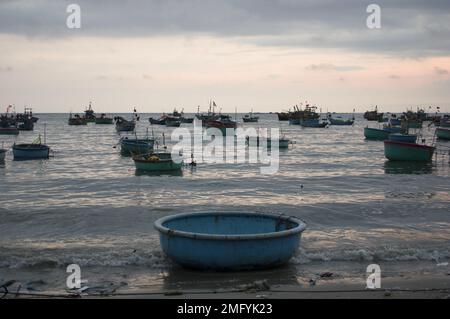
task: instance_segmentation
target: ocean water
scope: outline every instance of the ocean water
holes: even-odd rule
[[[261,164],[199,164],[196,168],[185,167],[180,175],[150,175],[136,173],[132,160],[119,154],[118,141],[120,137],[115,131],[114,125],[67,126],[68,114],[41,114],[33,132],[23,132],[17,137],[0,136],[0,141],[6,148],[15,142],[30,142],[45,131],[47,143],[52,149],[50,160],[13,161],[11,151],[0,168],[0,279],[31,280],[41,279],[58,289],[64,289],[65,267],[75,262],[90,274],[90,281],[127,281],[128,287],[156,283],[163,277],[176,284],[184,276],[178,277],[183,271],[166,259],[160,250],[158,236],[152,224],[159,217],[183,212],[222,211],[246,211],[282,213],[302,218],[309,225],[302,237],[301,248],[288,266],[288,276],[297,275],[314,267],[326,269],[340,263],[343,276],[370,263],[389,263],[395,266],[417,262],[435,265],[450,260],[450,166],[447,153],[450,143],[439,142],[439,155],[433,163],[421,165],[391,163],[385,160],[382,141],[365,141],[362,131],[366,124],[377,127],[378,123],[367,122],[358,114],[355,126],[333,126],[322,129],[291,126],[286,122],[278,122],[275,114],[261,114],[259,123],[240,124],[246,127],[277,127],[296,143],[287,150],[280,150],[280,169],[275,175],[260,174]],[[147,118],[157,114],[141,114],[138,130],[140,137],[148,130],[162,142],[162,132],[169,147],[172,128],[149,125]],[[423,135],[428,141],[432,140],[434,128],[424,126]],[[193,124],[182,124],[188,129]]]

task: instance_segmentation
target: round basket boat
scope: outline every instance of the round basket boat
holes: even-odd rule
[[[197,269],[230,270],[258,269],[275,267],[285,263],[291,258],[299,246],[301,234],[306,229],[306,224],[302,221],[293,217],[282,215],[263,213],[216,212],[209,213],[187,213],[164,217],[155,222],[155,228],[159,231],[161,247],[167,256],[177,263],[185,267]]]

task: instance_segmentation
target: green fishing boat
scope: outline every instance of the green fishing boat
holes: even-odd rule
[[[433,155],[436,147],[430,146],[417,144],[413,143],[408,143],[388,140],[384,140],[384,146],[385,156],[388,160],[395,161],[411,161],[422,162],[431,161]]]
[[[172,157],[170,152],[155,152],[151,153],[142,155],[133,156],[133,160],[135,164],[136,170],[147,171],[172,171],[181,170],[184,161],[178,163],[173,161]]]
[[[436,129],[436,135],[439,139],[450,140],[450,128],[443,128],[441,127]]]
[[[379,140],[386,140],[389,138],[389,134],[392,132],[383,129],[379,129],[366,127],[364,129],[364,135],[366,139]]]

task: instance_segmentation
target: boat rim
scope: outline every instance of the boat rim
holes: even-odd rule
[[[408,147],[416,148],[429,149],[435,149],[435,147],[433,146],[424,145],[412,143],[397,141],[389,140],[385,140],[384,143],[387,144],[394,144],[403,146]]]
[[[41,149],[39,150],[49,149],[49,146],[42,144],[36,144],[28,143],[30,144],[24,143],[22,144],[15,144],[13,145],[13,149]]]
[[[246,240],[267,239],[285,237],[302,233],[306,228],[306,223],[303,221],[295,217],[281,214],[252,212],[235,212],[225,211],[223,212],[204,212],[184,213],[162,217],[154,222],[154,228],[163,234],[187,238],[196,239],[219,240]],[[175,219],[179,219],[187,217],[208,216],[218,216],[216,215],[225,216],[254,216],[267,217],[290,222],[297,225],[293,228],[276,232],[270,232],[259,234],[231,235],[213,234],[197,233],[171,229],[163,225],[164,223]]]

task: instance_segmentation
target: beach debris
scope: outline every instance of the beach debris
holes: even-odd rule
[[[333,273],[331,272],[325,272],[319,275],[321,276],[319,277],[324,278],[329,278],[333,276]]]
[[[270,290],[270,286],[267,281],[268,280],[259,280],[251,283],[238,286],[238,289],[241,291],[263,291]]]

